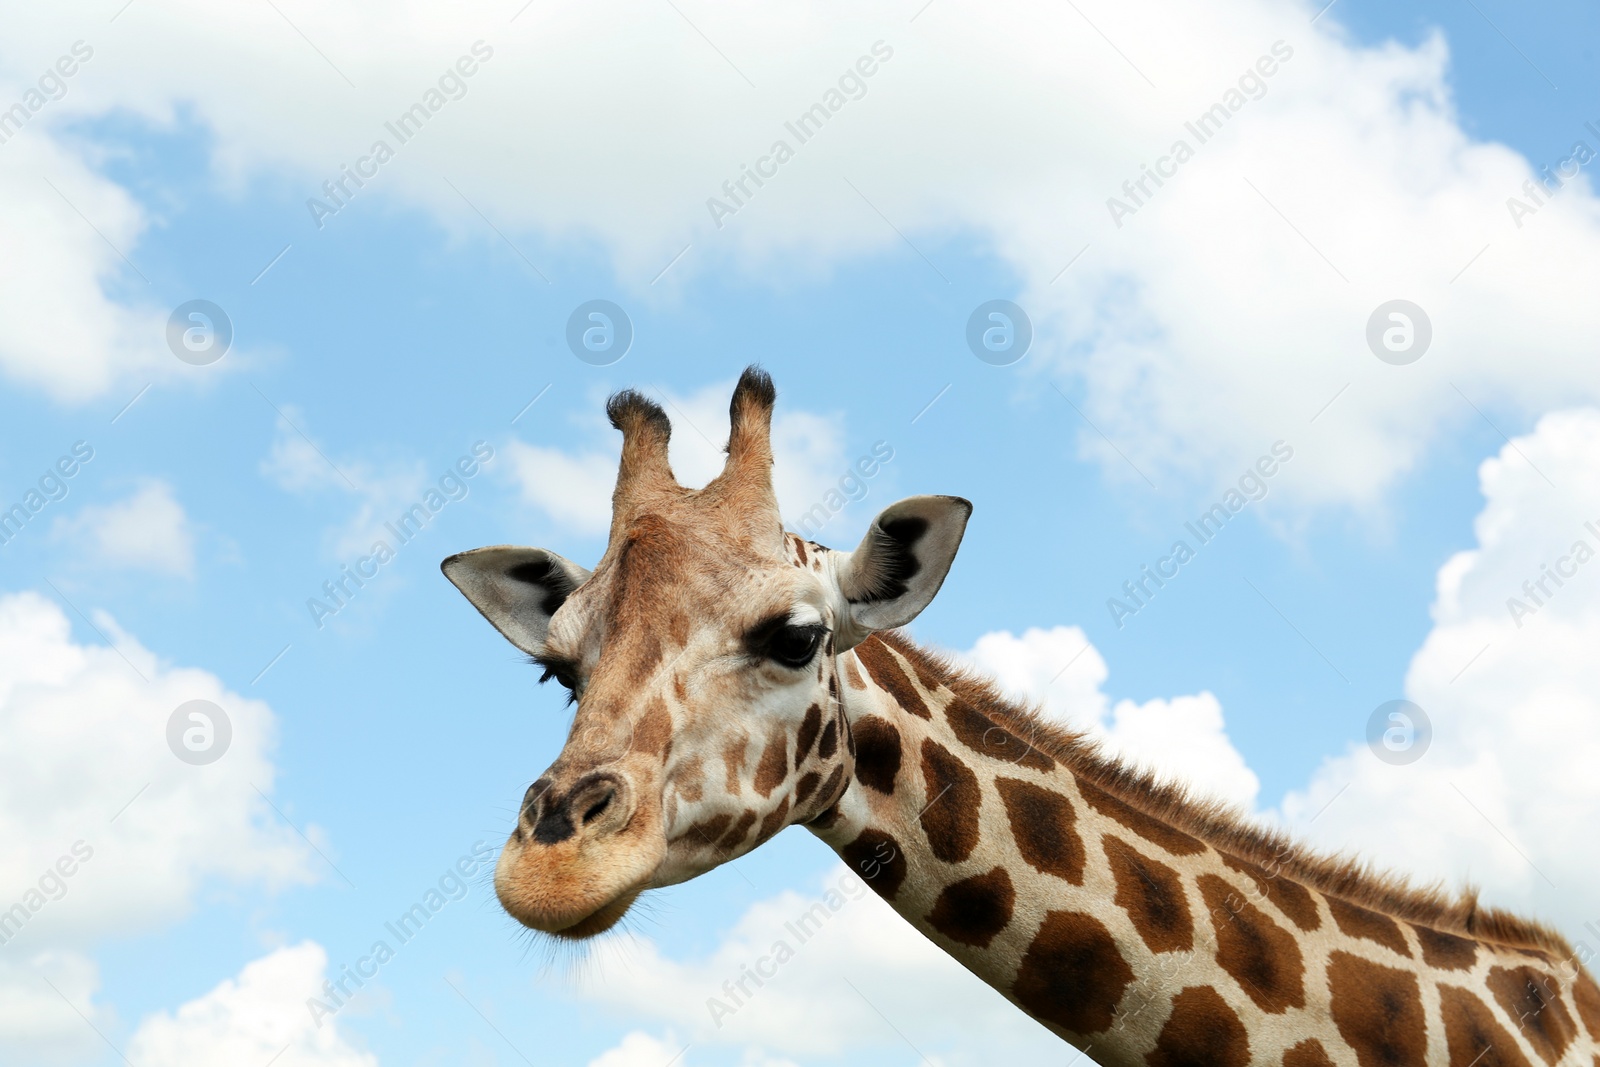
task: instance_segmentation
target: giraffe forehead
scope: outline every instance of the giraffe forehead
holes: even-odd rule
[[[629,529],[620,547],[608,550],[589,579],[574,592],[551,620],[546,647],[551,657],[570,660],[594,668],[618,650],[636,650],[639,645],[658,646],[659,655],[682,654],[696,631],[713,633],[723,640],[740,637],[764,621],[785,615],[795,625],[827,624],[829,597],[821,575],[793,567],[786,558],[666,523],[651,515]]]
[[[637,616],[659,612],[670,600],[693,601],[705,608],[723,607],[724,611],[707,611],[709,618],[728,615],[727,608],[735,603],[762,603],[770,610],[809,600],[811,606],[797,609],[819,619],[823,601],[817,577],[793,566],[786,542],[777,538],[748,536],[740,527],[730,529],[725,517],[696,508],[676,514],[653,513],[635,519],[608,548],[587,585],[592,588],[589,600],[606,603]]]

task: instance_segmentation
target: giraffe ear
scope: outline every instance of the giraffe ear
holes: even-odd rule
[[[532,547],[494,546],[481,548],[451,556],[443,561],[440,569],[494,627],[516,647],[533,656],[542,652],[551,619],[570,593],[590,577],[590,572],[554,553]]]
[[[926,495],[907,498],[888,507],[876,517],[858,548],[838,567],[838,584],[846,606],[834,646],[841,651],[854,646],[874,631],[903,626],[917,616],[937,594],[954,559],[972,509],[971,502],[959,497]]]

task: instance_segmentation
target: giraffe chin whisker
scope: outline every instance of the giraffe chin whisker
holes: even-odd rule
[[[582,941],[602,934],[616,926],[629,912],[648,886],[640,883],[598,903],[579,903],[558,909],[528,907],[513,893],[498,890],[504,910],[520,924],[537,935],[544,935],[564,941]]]
[[[565,940],[580,941],[595,937],[609,930],[622,920],[643,890],[634,889],[602,906],[587,916],[562,929],[543,931],[553,937]]]

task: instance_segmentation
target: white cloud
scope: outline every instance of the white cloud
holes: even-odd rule
[[[1112,706],[1102,688],[1110,672],[1104,660],[1079,627],[1058,626],[1048,630],[1029,628],[1019,637],[1005,630],[985,634],[963,656],[979,670],[994,676],[1003,689],[1019,699],[1041,705],[1049,717],[1102,743],[1107,753],[1148,767],[1163,777],[1184,782],[1200,794],[1221,798],[1248,810],[1253,807],[1261,784],[1227,736],[1220,702],[1209,692],[1137,703],[1124,699]]]
[[[593,407],[596,416],[582,421],[598,444],[592,449],[568,451],[513,441],[505,447],[510,460],[508,468],[525,501],[538,507],[556,524],[575,533],[603,535],[609,526],[620,439],[598,416],[603,402],[596,398]],[[842,420],[780,403],[773,420],[774,486],[781,513],[791,522],[814,504],[847,473]],[[730,424],[728,404],[735,382],[714,382],[686,395],[665,391],[653,394],[674,423],[669,452],[675,478],[685,486],[701,487],[722,471]]]
[[[679,1057],[685,1048],[681,1045],[673,1047],[671,1034],[659,1039],[641,1031],[634,1031],[627,1034],[618,1045],[590,1061],[588,1067],[660,1067],[671,1062],[674,1067],[689,1067],[689,1061]]]
[[[214,1067],[219,1064],[272,1064],[276,1067],[378,1067],[378,1057],[354,1047],[332,1019],[317,1027],[306,1007],[307,998],[319,995],[326,974],[327,954],[319,944],[310,941],[279,949],[246,965],[236,978],[226,979],[209,992],[180,1006],[175,1012],[154,1014],[141,1022],[126,1051],[134,1067]]]
[[[82,508],[75,516],[58,519],[53,528],[53,534],[92,556],[89,562],[117,567],[140,568],[187,578],[194,572],[194,536],[186,513],[167,483],[149,479],[126,499],[107,505],[92,505]]]
[[[267,456],[260,462],[260,473],[283,490],[301,495],[314,495],[330,491],[355,498],[354,508],[348,518],[324,531],[324,545],[329,555],[344,562],[369,552],[376,539],[392,543],[396,538],[384,530],[384,523],[397,520],[404,511],[419,501],[430,487],[426,468],[420,461],[395,459],[382,463],[344,456],[333,460],[327,447],[315,444],[309,437],[307,417],[292,405],[284,405]]]
[[[572,532],[589,535],[605,535],[611,516],[611,494],[617,474],[617,455],[595,451],[572,453],[513,440],[505,446],[509,474],[518,486],[524,501],[537,507],[559,526]]]
[[[666,958],[649,940],[614,938],[599,942],[575,982],[583,998],[622,1010],[631,1018],[657,1018],[697,1045],[723,1045],[743,1049],[749,1063],[776,1066],[767,1056],[809,1060],[874,1046],[910,1055],[896,1029],[944,1065],[1044,1061],[1060,1053],[1060,1040],[1020,1014],[1002,997],[924,937],[840,865],[829,871],[815,897],[788,891],[750,906],[711,954],[682,961]],[[745,974],[757,966],[774,975],[757,987]],[[787,943],[793,955],[773,967],[777,941]],[[748,998],[728,988],[743,979]],[[711,997],[732,1010],[712,1012]]]
[[[93,1017],[94,966],[81,952],[106,936],[127,937],[177,919],[189,910],[203,881],[218,878],[273,887],[310,882],[316,877],[307,848],[267,805],[277,771],[270,758],[276,720],[266,703],[241,697],[204,670],[166,665],[99,611],[94,620],[117,647],[75,643],[64,611],[34,592],[0,596],[0,841],[0,872],[8,964],[0,973],[0,1003],[43,1003],[41,992],[60,1002],[33,972],[59,967],[75,1005]],[[223,758],[205,767],[178,760],[167,744],[168,719],[180,704],[197,699],[215,702],[231,720],[232,740]],[[70,1041],[83,1022],[75,1016],[41,1008],[40,1012],[0,1012],[0,1049],[31,1046],[43,1040],[41,1030]]]
[[[101,1047],[99,1040],[73,1008],[93,1013],[92,1000],[99,987],[98,968],[92,959],[79,951],[41,950],[19,959],[0,959],[0,1049],[27,1062],[81,1062]]]
[[[590,1061],[588,1067],[691,1067],[696,1058],[690,1054],[691,1045],[680,1041],[669,1031],[659,1039],[642,1031],[632,1031],[625,1035],[619,1044]],[[792,1060],[770,1058],[760,1048],[748,1048],[740,1061],[741,1067],[798,1067]]]
[[[480,37],[495,53],[327,226],[386,199],[430,210],[460,240],[495,241],[441,172],[504,231],[538,233],[561,248],[607,247],[636,299],[665,300],[697,273],[730,267],[758,278],[904,247],[874,207],[937,258],[940,238],[977,233],[1019,276],[1040,333],[1027,367],[1065,369],[1083,381],[1085,412],[1146,472],[1208,482],[1282,436],[1301,449],[1283,498],[1371,504],[1455,424],[1476,418],[1457,393],[1525,415],[1600,394],[1600,368],[1587,356],[1600,308],[1585,297],[1600,281],[1600,211],[1584,176],[1517,229],[1504,205],[1533,173],[1527,161],[1502,146],[1471,141],[1455,115],[1443,40],[1363,47],[1300,0],[1240,0],[1199,9],[1167,1],[1130,6],[934,8],[912,25],[835,5],[783,12],[702,11],[696,21],[726,60],[669,9],[631,6],[620,34],[615,13],[561,4],[508,25],[500,6],[289,6],[285,13],[328,57],[323,60],[269,8],[213,8],[195,0],[128,12],[49,121],[103,114],[115,107],[167,124],[181,108],[207,127],[220,180],[238,186],[266,171],[313,196],[342,162],[352,163]],[[15,375],[78,397],[99,393],[131,356],[106,323],[126,316],[96,285],[111,254],[73,218],[16,236],[17,264],[63,261],[47,300],[13,301],[1,358]],[[767,148],[878,39],[894,52],[852,99],[719,229],[705,203]],[[1362,335],[1369,312],[1394,296],[1418,301],[1434,319],[1433,352],[1413,367],[1389,367],[1367,353]],[[1294,53],[1205,144],[1185,129],[1281,39]],[[1105,204],[1181,137],[1196,152],[1117,229]],[[9,30],[18,55],[51,55],[77,34],[64,12],[36,5]],[[83,171],[106,205],[74,186],[114,243],[136,237],[138,209],[123,191]],[[1133,476],[1097,435],[1082,444],[1119,476]],[[654,289],[648,284],[687,243],[694,247]],[[1304,421],[1348,383],[1350,388],[1314,426]],[[505,139],[507,123],[541,130],[540,137]],[[62,346],[60,324],[94,335]],[[1086,16],[1123,50],[1084,30]],[[298,220],[308,241],[318,237],[308,212]],[[570,107],[544,106],[557,86]]]
[[[281,416],[276,422],[274,436],[267,455],[260,463],[259,470],[270,481],[285,491],[303,493],[332,488],[350,489],[352,483],[346,483],[321,450],[296,428],[307,422],[303,412],[293,405],[285,404],[280,408]]]
[[[0,261],[0,368],[16,381],[35,386],[61,402],[89,401],[119,385],[135,390],[134,374],[176,373],[182,366],[163,346],[164,313],[151,307],[141,293],[145,283],[121,256],[133,253],[149,221],[145,210],[128,191],[95,171],[84,150],[71,148],[42,128],[67,113],[59,105],[0,146],[0,201],[8,206],[0,215],[0,245],[10,250]],[[21,86],[0,72],[0,107],[10,107],[21,95]],[[113,295],[133,288],[131,300]]]
[[[1478,547],[1456,554],[1439,569],[1432,630],[1411,662],[1402,695],[1420,706],[1432,722],[1432,744],[1416,762],[1397,766],[1382,762],[1359,743],[1324,763],[1305,790],[1288,795],[1282,807],[1288,822],[1325,846],[1352,847],[1387,865],[1457,885],[1468,880],[1483,886],[1487,901],[1550,917],[1578,934],[1580,922],[1600,920],[1600,853],[1586,845],[1600,819],[1600,785],[1591,766],[1600,738],[1600,559],[1578,565],[1571,557],[1576,542],[1586,542],[1586,555],[1600,551],[1600,411],[1585,409],[1546,415],[1532,433],[1515,439],[1479,469],[1485,506],[1474,523]],[[1559,586],[1547,577],[1536,607],[1522,587],[1543,577],[1545,566],[1577,571]],[[1537,611],[1516,620],[1507,603],[1513,597]]]

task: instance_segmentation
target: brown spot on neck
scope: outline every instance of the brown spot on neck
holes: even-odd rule
[[[1592,1039],[1600,1044],[1600,987],[1587,972],[1580,972],[1574,983],[1573,996],[1580,1018]]]
[[[1020,779],[997,777],[995,783],[1004,805],[1014,841],[1022,858],[1037,870],[1063,879],[1074,885],[1082,885],[1086,857],[1082,841],[1074,828],[1076,813],[1069,800],[1061,794]]]
[[[1342,951],[1334,951],[1329,958],[1327,977],[1330,994],[1330,1012],[1343,1040],[1354,1051],[1359,1067],[1396,1067],[1425,1064],[1427,1052],[1426,1021],[1417,978],[1407,971],[1381,965]]]
[[[1080,777],[1075,779],[1080,793],[1085,801],[1096,810],[1120,823],[1144,839],[1176,855],[1196,855],[1206,851],[1206,845],[1195,838],[1135,808],[1097,786]]]
[[[790,809],[790,800],[785,796],[778,808],[769,813],[762,821],[754,844],[758,846],[773,836],[786,825],[785,821]]]
[[[1321,1042],[1313,1038],[1301,1042],[1284,1052],[1282,1067],[1336,1067]]]
[[[1277,870],[1270,872],[1260,866],[1224,853],[1219,853],[1220,858],[1227,867],[1244,874],[1252,880],[1259,894],[1267,899],[1302,930],[1311,931],[1321,927],[1321,918],[1314,898],[1310,891],[1300,884],[1285,877]]]
[[[847,684],[851,689],[860,690],[866,690],[866,682],[862,676],[855,657],[847,655],[843,659],[843,668]]]
[[[754,811],[746,810],[732,828],[718,840],[716,846],[719,851],[726,852],[733,852],[742,844],[757,817]]]
[[[719,813],[691,825],[682,833],[673,838],[672,841],[690,840],[696,844],[711,847],[715,845],[716,840],[724,834],[732,821],[732,816],[727,813]]]
[[[1115,1020],[1115,1010],[1129,984],[1133,981],[1133,973],[1104,924],[1089,914],[1066,911],[1049,911],[1021,961],[1011,993],[1016,1002],[1035,1018],[1076,1035],[1087,1036],[1109,1029]]]
[[[892,901],[907,875],[907,863],[901,846],[890,834],[868,827],[852,842],[840,849],[841,856],[849,867],[854,871],[883,899]]]
[[[1446,970],[1470,970],[1476,961],[1478,946],[1474,941],[1450,933],[1438,931],[1426,926],[1412,924],[1412,929],[1418,940],[1425,963],[1431,967]]]
[[[953,941],[981,948],[987,947],[995,935],[1005,928],[1011,920],[1015,898],[1015,893],[1010,877],[1003,867],[997,866],[986,873],[972,876],[946,886],[936,900],[927,920],[932,928]]]
[[[1160,1033],[1156,1046],[1144,1059],[1150,1067],[1248,1067],[1250,1060],[1250,1044],[1248,1035],[1237,1014],[1214,989],[1208,986],[1190,986],[1179,992],[1173,999],[1171,1012]]]
[[[836,765],[818,793],[816,805],[822,809],[819,813],[810,820],[810,825],[825,830],[832,826],[839,816],[838,802],[848,788],[848,783],[844,780],[845,768],[841,765]]]
[[[1549,1064],[1554,1065],[1577,1035],[1577,1029],[1561,998],[1559,981],[1551,975],[1527,966],[1514,968],[1496,967],[1491,969],[1487,978],[1487,985],[1501,1006],[1519,1025],[1520,1030],[1541,1057]]]
[[[945,716],[958,740],[969,749],[996,761],[1013,764],[1044,772],[1052,770],[1056,764],[1053,759],[1024,739],[1018,737],[957,695],[945,707]]]
[[[856,742],[855,777],[864,785],[887,796],[895,792],[895,780],[900,770],[902,759],[902,745],[900,732],[887,720],[875,715],[866,715],[859,718],[851,729]]]
[[[1390,918],[1336,897],[1330,896],[1325,898],[1335,922],[1342,932],[1349,936],[1363,939],[1382,945],[1398,954],[1409,958],[1412,954],[1398,923]]]
[[[1101,842],[1117,887],[1114,901],[1127,912],[1136,930],[1153,953],[1190,949],[1193,943],[1193,921],[1180,877],[1172,868],[1140,854],[1137,850],[1114,836],[1106,835]]]
[[[905,711],[923,719],[932,719],[931,714],[924,699],[911,682],[893,652],[874,634],[856,646],[854,651],[875,683],[882,689]]]
[[[890,632],[888,643],[899,652],[912,669],[923,688],[933,694],[944,682],[933,668],[932,659],[925,651],[898,634]]]
[[[819,793],[819,798],[825,798],[826,803],[836,803],[848,789],[849,783],[845,776],[845,768],[841,765],[836,765],[825,781]]]
[[[820,774],[813,772],[808,772],[802,776],[797,784],[794,796],[796,806],[804,804],[814,791],[821,780]]]
[[[838,736],[838,729],[837,720],[830,719],[823,729],[821,735],[821,739],[818,749],[818,754],[821,759],[826,760],[831,759],[837,750]]]
[[[919,819],[933,855],[946,862],[955,863],[965,860],[977,845],[980,835],[979,822],[982,796],[977,777],[972,770],[932,739],[925,739],[921,747],[921,763],[925,792],[924,808]]]
[[[1442,983],[1439,988],[1449,1067],[1532,1067],[1511,1035],[1502,1027],[1486,1004],[1468,990]]]
[[[1304,983],[1304,961],[1296,939],[1245,898],[1243,891],[1216,875],[1202,873],[1196,881],[1211,916],[1216,935],[1216,958],[1219,966],[1236,979],[1243,990],[1263,1011],[1274,1014],[1305,1006]]]

